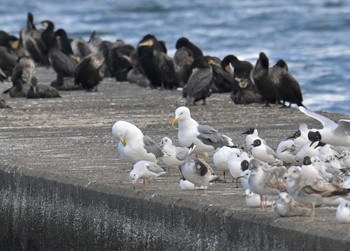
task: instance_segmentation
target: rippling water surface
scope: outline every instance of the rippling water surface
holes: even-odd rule
[[[63,0],[43,0],[31,1],[13,1],[0,5],[0,28],[13,34],[18,34],[19,29],[25,25],[27,11],[32,11],[37,22],[45,19],[49,19],[55,22],[56,28],[64,27],[72,38],[81,37],[87,39],[92,30],[96,30],[98,35],[105,39],[113,40],[120,38],[134,45],[147,33],[153,33],[160,39],[165,41],[169,50],[169,54],[173,54],[176,40],[181,36],[185,36],[198,45],[206,54],[217,56],[221,58],[228,54],[234,54],[240,58],[248,60],[254,64],[260,51],[267,52],[272,65],[281,57],[288,63],[289,70],[300,82],[304,96],[304,104],[312,109],[350,114],[350,1],[333,0],[325,1],[309,1],[299,0],[295,1],[251,0],[242,1],[202,0],[153,1],[139,0],[87,0],[83,2]]]

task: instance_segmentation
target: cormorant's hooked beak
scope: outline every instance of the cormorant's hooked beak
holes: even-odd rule
[[[176,126],[178,124],[179,118],[177,117],[178,118],[174,118],[171,122],[172,126]]]
[[[139,44],[139,48],[141,46],[148,46],[148,47],[153,45],[153,41],[151,40],[152,39],[148,40],[144,42]]]

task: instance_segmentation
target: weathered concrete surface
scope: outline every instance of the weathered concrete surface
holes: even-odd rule
[[[230,183],[214,183],[204,197],[200,191],[178,191],[179,172],[174,168],[172,176],[165,176],[153,181],[146,192],[140,187],[134,191],[127,177],[132,166],[118,158],[111,134],[111,127],[115,121],[122,119],[134,123],[158,142],[165,134],[176,141],[176,130],[169,125],[176,108],[185,103],[178,91],[146,90],[134,85],[106,80],[99,86],[99,93],[87,93],[83,91],[61,92],[63,98],[47,100],[7,99],[7,103],[14,109],[0,109],[0,250],[182,250],[347,250],[350,244],[349,226],[337,223],[335,219],[335,208],[317,208],[315,222],[308,222],[308,217],[280,218],[273,212],[247,208],[243,202],[243,190]],[[239,106],[231,103],[228,93],[210,97],[206,106],[199,105],[191,108],[192,116],[199,121],[213,126],[230,136],[239,144],[243,144],[244,137],[239,134],[252,126],[259,129],[259,133],[271,146],[276,147],[278,142],[297,130],[299,123],[304,122],[313,127],[320,127],[317,122],[306,117],[296,109],[263,108],[259,105]],[[54,77],[51,71],[46,69],[36,69],[40,83],[50,83]],[[337,114],[325,114],[333,120],[344,116]],[[8,83],[1,86],[1,91],[8,87]]]

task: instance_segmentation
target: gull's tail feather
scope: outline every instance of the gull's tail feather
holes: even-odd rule
[[[191,155],[195,148],[196,148],[196,144],[192,143],[188,148],[189,149],[188,154],[189,155]]]

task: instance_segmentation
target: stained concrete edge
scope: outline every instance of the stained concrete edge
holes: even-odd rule
[[[203,203],[193,204],[193,201],[180,198],[175,200],[156,193],[152,194],[141,191],[131,192],[122,188],[117,189],[101,184],[92,184],[87,187],[79,180],[66,177],[53,176],[48,173],[38,172],[24,168],[1,165],[0,178],[2,200],[8,201],[7,205],[1,207],[1,246],[8,250],[130,250],[142,249],[153,250],[230,250],[235,249],[254,250],[346,250],[349,244],[349,239],[339,236],[335,236],[321,230],[316,233],[314,228],[303,229],[284,227],[283,223],[270,215],[230,210],[226,208],[213,206]],[[17,234],[14,240],[9,233],[14,230]],[[10,222],[2,222],[6,218]],[[299,221],[305,221],[297,217]]]

